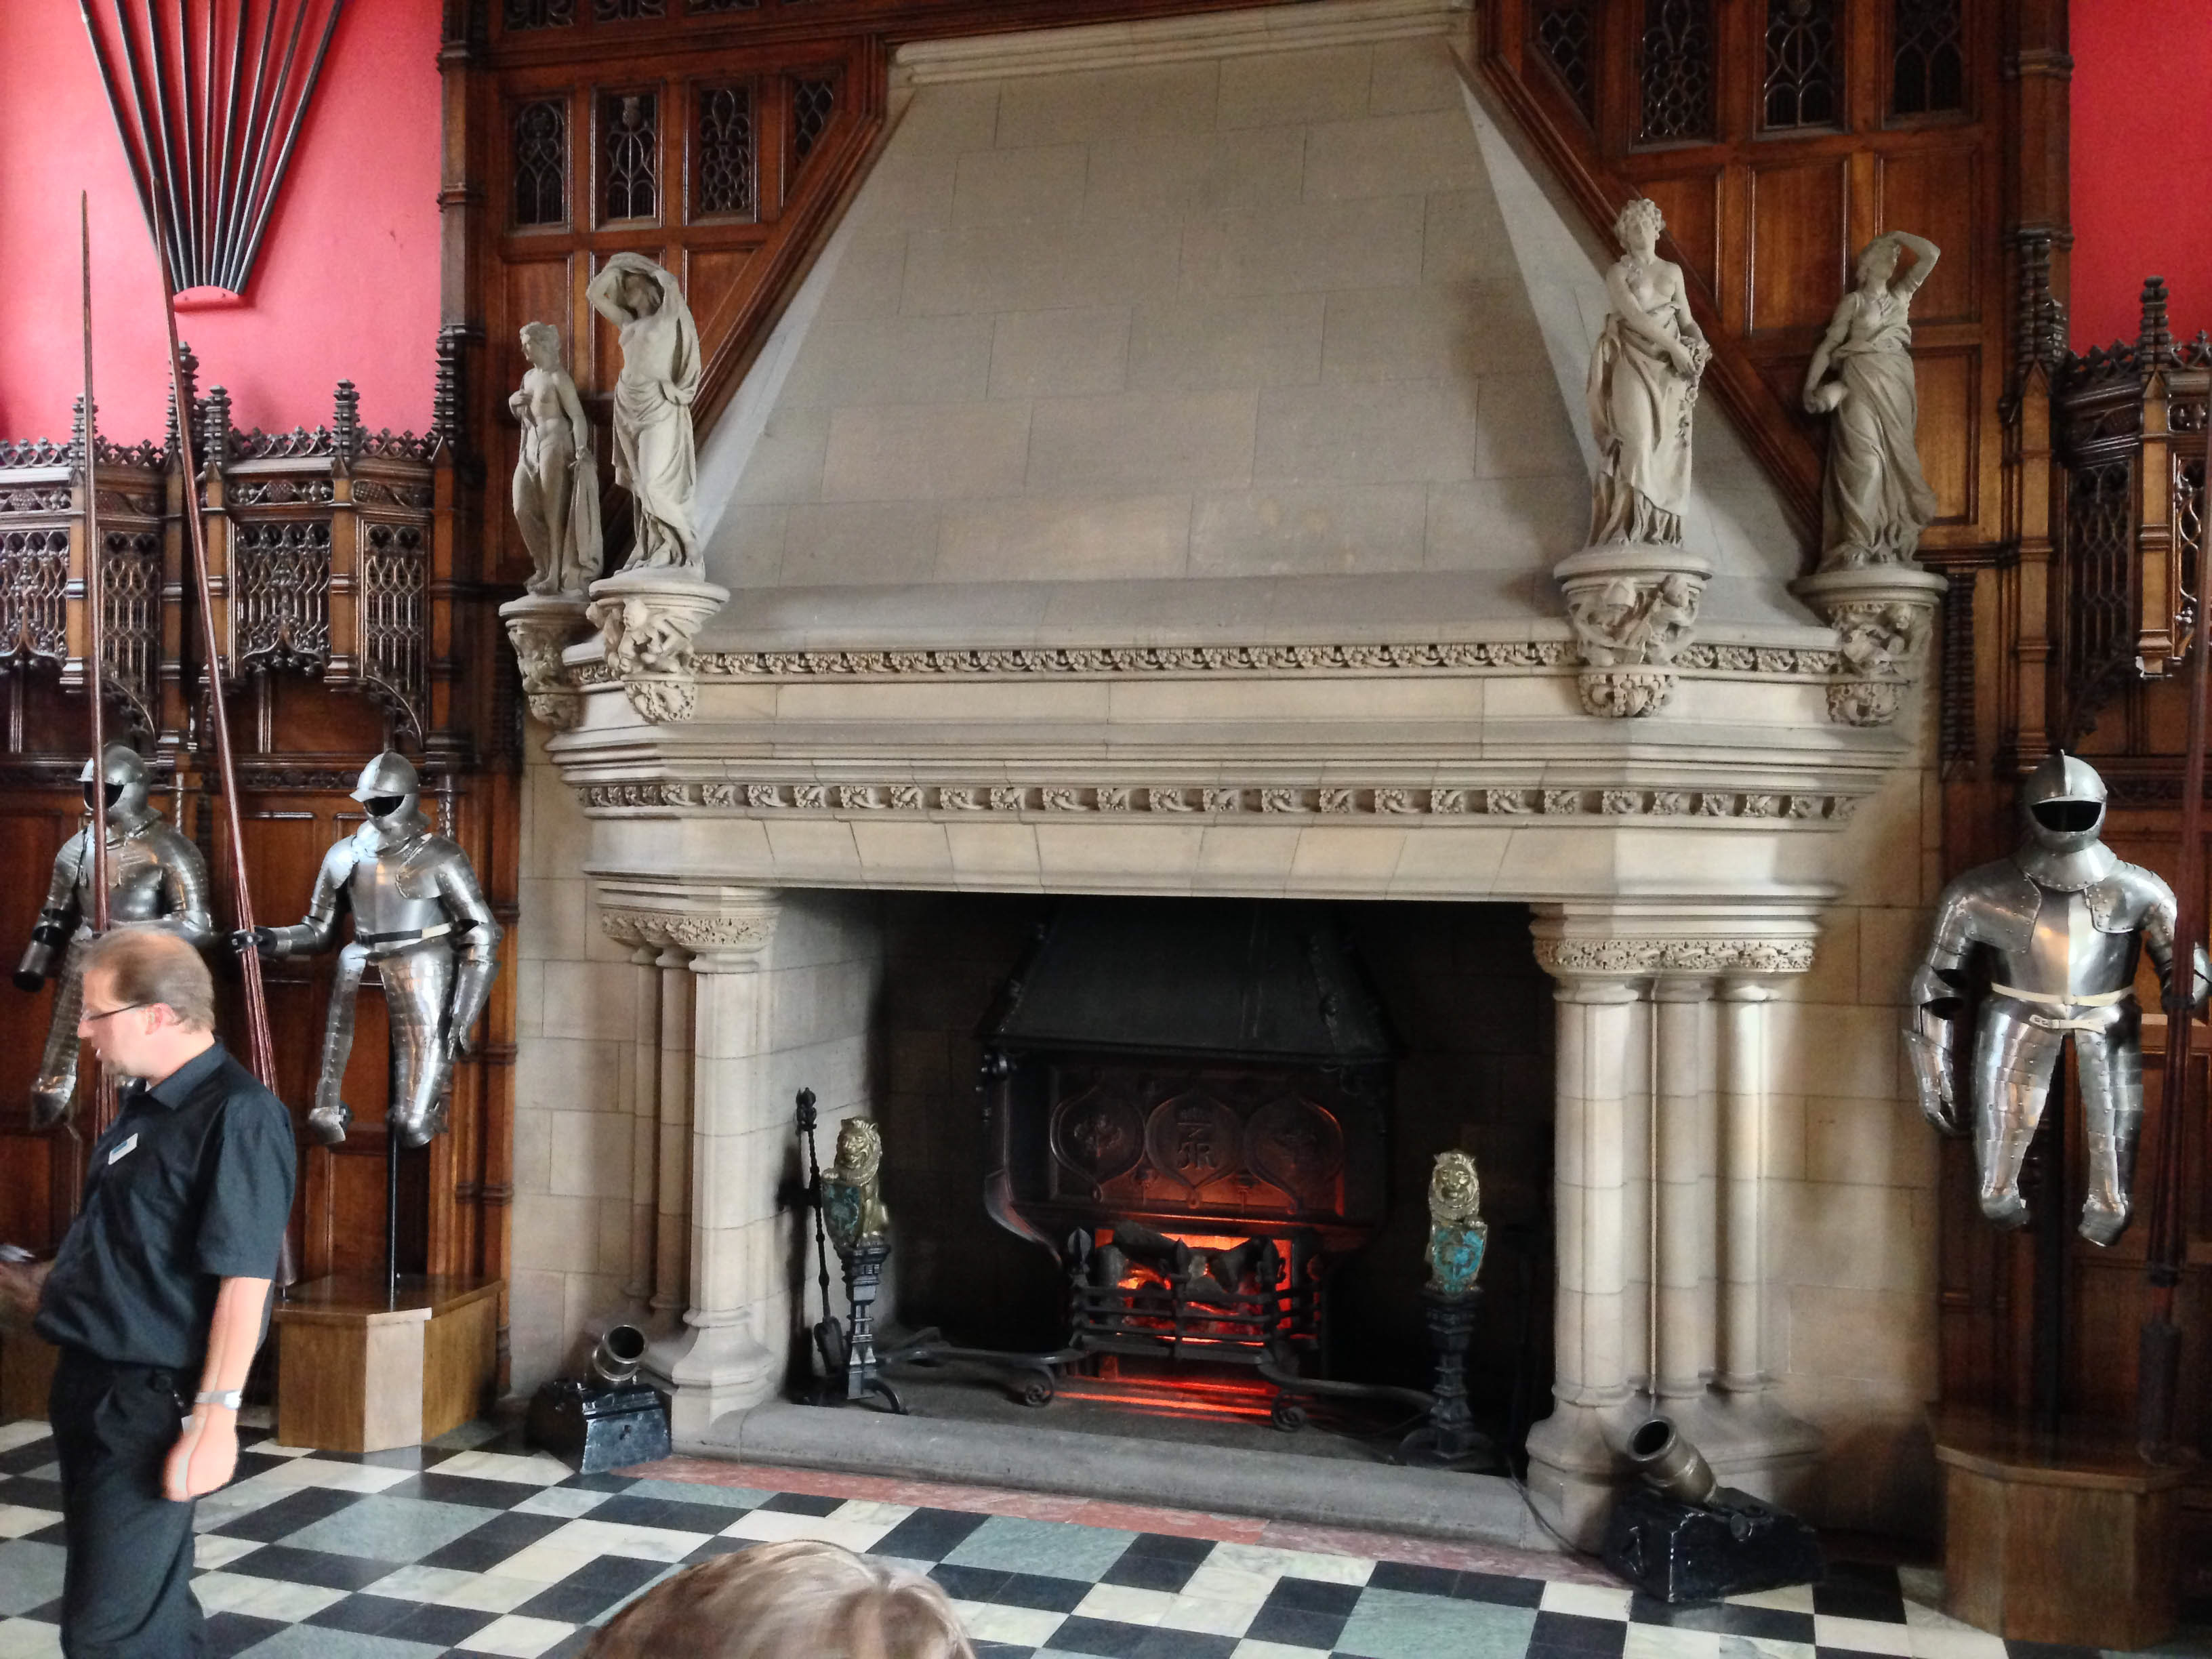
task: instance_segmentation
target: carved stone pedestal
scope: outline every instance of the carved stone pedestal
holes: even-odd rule
[[[1643,543],[1616,543],[1589,546],[1559,562],[1553,574],[1564,591],[1583,666],[1577,683],[1585,712],[1600,716],[1632,717],[1652,714],[1663,706],[1676,684],[1672,663],[1694,630],[1705,584],[1712,572],[1709,562],[1679,546]]]
[[[692,642],[699,629],[728,602],[729,590],[692,575],[659,568],[625,571],[592,584],[588,617],[604,635],[607,667],[618,678],[639,716],[654,723],[689,720],[696,711],[696,693],[692,665]]]
[[[1948,585],[1943,577],[1914,565],[1882,564],[1825,571],[1800,579],[1791,590],[1822,616],[1839,634],[1838,671],[1826,689],[1831,719],[1852,726],[1875,726],[1892,724],[1923,668],[1938,605]]]
[[[580,596],[553,594],[525,596],[501,606],[500,612],[518,658],[531,715],[556,731],[568,731],[580,716],[580,693],[563,677],[562,655],[566,647],[584,639],[586,632],[586,603]]]

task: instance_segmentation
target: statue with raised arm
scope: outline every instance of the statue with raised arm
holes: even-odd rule
[[[1923,237],[1893,230],[1869,242],[1856,263],[1856,285],[1842,298],[1808,365],[1802,398],[1808,412],[1831,416],[1830,443],[1823,495],[1822,571],[1911,562],[1922,530],[1936,514],[1936,500],[1923,475],[1917,448],[1917,393],[1909,315],[1911,299],[1938,263],[1939,249]],[[1909,251],[1911,264],[1899,273],[1900,257]]]
[[[703,564],[693,517],[696,463],[691,406],[699,387],[703,363],[696,327],[672,274],[641,254],[614,253],[590,285],[587,296],[597,312],[618,325],[623,361],[614,396],[615,478],[632,494],[635,544],[623,568],[671,568],[696,574]]]
[[[1692,418],[1700,378],[1711,355],[1708,343],[1691,314],[1680,267],[1657,257],[1655,246],[1664,222],[1657,206],[1639,197],[1622,208],[1614,229],[1626,251],[1606,273],[1606,287],[1612,307],[1592,356],[1587,382],[1588,409],[1599,453],[1589,543],[1680,544],[1683,514],[1690,490]]]
[[[362,828],[331,847],[318,872],[306,918],[296,925],[234,933],[233,945],[274,957],[319,954],[336,945],[342,912],[354,915],[354,939],[341,949],[330,999],[310,1129],[325,1146],[343,1140],[352,1114],[340,1093],[353,1042],[356,998],[366,968],[374,963],[384,988],[394,1061],[387,1121],[407,1146],[422,1146],[447,1127],[447,1089],[453,1062],[471,1048],[471,1032],[489,1000],[501,935],[465,853],[454,841],[432,832],[421,808],[418,775],[405,757],[387,750],[365,766],[352,796],[367,809]]]
[[[519,459],[512,481],[513,509],[534,568],[526,588],[532,594],[582,597],[589,582],[599,574],[604,554],[592,428],[572,380],[562,367],[560,335],[550,324],[535,321],[522,325],[520,342],[531,366],[508,404],[523,429]]]
[[[175,830],[149,802],[149,774],[143,757],[125,744],[110,744],[98,769],[88,759],[80,776],[89,822],[64,843],[52,865],[48,893],[13,982],[21,989],[35,993],[50,976],[58,980],[45,1054],[31,1094],[33,1126],[47,1128],[67,1116],[76,1092],[79,1062],[82,951],[94,937],[94,864],[90,838],[95,823],[104,827],[110,928],[151,928],[173,932],[202,949],[214,939],[208,872],[199,848]]]
[[[1905,1033],[1923,1114],[1944,1133],[1972,1133],[1982,1212],[2000,1226],[2021,1227],[2029,1218],[2018,1176],[2070,1037],[2075,1046],[2089,1169],[2079,1233],[2091,1243],[2110,1246],[2124,1230],[2143,1106],[2139,1024],[2133,985],[2139,951],[2147,948],[2166,993],[2167,1010],[2204,1006],[2212,983],[2201,945],[2185,994],[2176,997],[2173,952],[2176,902],[2170,887],[2152,872],[2123,862],[2100,840],[2107,792],[2095,771],[2078,757],[2059,752],[2041,762],[2021,787],[2027,837],[2010,857],[1965,872],[1939,896],[1932,940],[1909,989],[1915,1022]],[[1973,1024],[1968,1124],[1960,1121],[1953,1057],[1953,1036]],[[1977,1012],[1968,1004],[1977,957],[1989,971],[1988,996]]]

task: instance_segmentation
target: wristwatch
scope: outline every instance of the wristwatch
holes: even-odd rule
[[[234,1389],[224,1391],[201,1391],[194,1396],[194,1404],[213,1404],[223,1407],[235,1413],[241,1408],[243,1401],[243,1390]]]

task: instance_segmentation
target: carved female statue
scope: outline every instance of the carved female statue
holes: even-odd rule
[[[597,312],[619,325],[623,362],[614,395],[615,479],[632,493],[636,541],[625,569],[659,567],[696,572],[702,562],[692,514],[697,467],[690,406],[700,386],[702,357],[696,325],[672,274],[642,255],[627,252],[613,254],[590,285],[587,296]]]
[[[1681,269],[1655,253],[1663,220],[1656,204],[1638,197],[1622,208],[1615,232],[1626,251],[1606,274],[1611,310],[1591,359],[1587,387],[1589,416],[1601,457],[1595,483],[1590,543],[1680,544],[1682,514],[1690,487],[1692,415],[1710,347],[1690,313]]]
[[[1940,250],[1923,237],[1892,231],[1875,239],[1858,258],[1856,286],[1842,298],[1808,367],[1802,400],[1809,413],[1833,413],[1824,494],[1823,570],[1909,562],[1921,531],[1936,516],[1936,501],[1923,476],[1917,449],[1917,397],[1909,320],[1910,299],[1936,266]],[[1899,254],[1909,249],[1915,258],[1911,268],[1899,275]]]
[[[550,324],[534,320],[521,326],[520,341],[531,366],[508,404],[522,428],[521,446],[512,485],[513,508],[534,567],[526,587],[532,594],[580,594],[599,573],[604,552],[592,429],[572,380],[562,367],[560,335]]]

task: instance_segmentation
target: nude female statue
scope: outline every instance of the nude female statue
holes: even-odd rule
[[[1656,254],[1656,241],[1664,224],[1656,204],[1638,197],[1622,208],[1614,229],[1626,251],[1607,272],[1606,285],[1612,308],[1592,356],[1587,386],[1589,410],[1600,454],[1600,469],[1595,483],[1590,542],[1680,544],[1691,475],[1691,423],[1699,378],[1710,356],[1709,345],[1691,314],[1680,268]]]
[[[1824,492],[1823,570],[1910,562],[1921,531],[1936,514],[1936,501],[1922,470],[1917,449],[1917,391],[1911,351],[1910,301],[1941,257],[1935,244],[1906,232],[1888,232],[1872,241],[1858,258],[1856,286],[1842,298],[1808,367],[1802,397],[1808,413],[1833,413]],[[1897,272],[1901,253],[1909,250],[1915,258],[1908,270]]]
[[[616,252],[590,285],[587,296],[597,312],[619,325],[623,361],[614,398],[615,480],[632,493],[636,539],[625,569],[661,567],[697,571],[702,563],[692,514],[697,467],[690,407],[701,383],[702,356],[697,330],[672,274],[639,253]]]
[[[561,366],[559,333],[550,324],[533,321],[520,328],[520,344],[532,366],[508,404],[522,428],[522,443],[512,484],[512,506],[534,568],[526,589],[532,594],[581,594],[601,569],[603,546],[592,429],[572,380]]]

